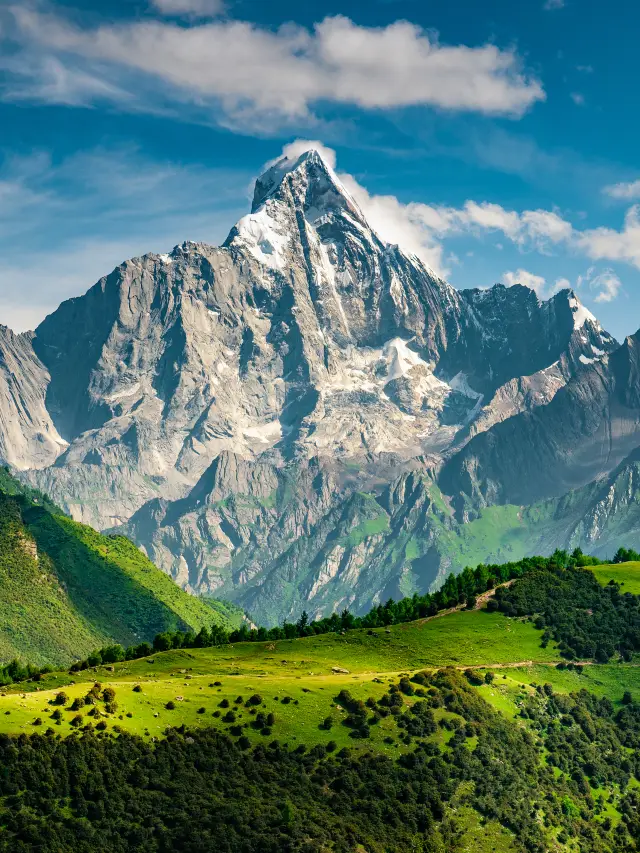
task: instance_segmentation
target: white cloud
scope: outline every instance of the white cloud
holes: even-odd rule
[[[547,283],[546,278],[532,273],[524,269],[519,268],[516,272],[508,271],[503,274],[502,279],[503,283],[510,287],[519,284],[528,287],[534,291],[539,299],[548,299],[560,290],[571,289],[571,284],[569,280],[565,278],[558,278],[553,285]]]
[[[594,299],[596,303],[607,303],[613,301],[618,295],[622,287],[622,282],[617,274],[612,269],[605,269],[600,272],[597,271],[595,267],[590,267],[584,276],[579,276],[578,281],[578,286],[588,285],[590,289],[598,291]]]
[[[565,5],[565,0],[546,0],[544,7],[545,10],[554,10],[563,8]]]
[[[352,175],[338,171],[340,180],[359,205],[373,229],[387,242],[397,245],[422,259],[436,274],[445,277],[450,272],[444,260],[443,238],[467,234],[478,236],[488,233],[501,233],[521,249],[533,249],[547,254],[555,246],[570,240],[573,227],[556,212],[541,210],[510,211],[495,203],[467,201],[462,208],[457,208],[413,202],[403,203],[396,196],[372,194]],[[284,147],[281,156],[296,158],[309,149],[318,150],[332,168],[336,169],[336,152],[319,142],[299,139]],[[279,157],[266,164],[267,168],[278,161]]]
[[[585,96],[581,93],[575,92],[571,92],[570,96],[574,103],[578,106],[583,106],[585,103]]]
[[[308,120],[314,105],[322,100],[369,109],[387,109],[419,105],[517,117],[546,96],[539,81],[524,72],[517,53],[488,44],[478,47],[441,45],[433,35],[404,20],[379,28],[362,27],[343,16],[326,17],[311,30],[290,23],[273,32],[250,22],[223,19],[186,27],[157,20],[103,25],[91,30],[81,28],[59,16],[43,14],[34,8],[11,7],[13,42],[23,48],[2,64],[9,77],[4,96],[14,100],[31,97],[47,102],[70,102],[50,83],[52,62],[68,76],[82,78],[83,84],[65,83],[64,90],[84,94],[86,104],[108,96],[125,109],[156,110],[168,103],[188,104],[196,110],[219,111],[236,121],[255,122],[261,116],[278,117],[280,121]],[[195,0],[156,0],[167,7],[196,6]],[[95,93],[90,89],[99,83],[104,87]]]
[[[595,302],[611,302],[617,297],[618,293],[622,286],[620,278],[611,270],[606,270],[595,277],[592,282],[593,287],[598,289],[599,291],[595,298]]]
[[[622,182],[604,187],[603,192],[611,198],[630,201],[640,198],[640,180],[636,180],[632,182]]]
[[[544,253],[550,251],[553,247],[570,239],[572,231],[572,225],[554,211],[537,210],[513,211],[494,203],[469,200],[460,208],[438,207],[416,204],[409,205],[417,219],[440,236],[467,233],[479,235],[483,233],[501,233],[519,247],[523,249],[534,249]]]
[[[508,271],[503,274],[502,279],[505,284],[510,287],[519,284],[526,286],[533,290],[540,298],[544,297],[546,286],[546,278],[533,274],[523,269],[519,269],[515,272]]]
[[[605,227],[600,227],[575,234],[575,245],[591,259],[596,260],[622,261],[630,264],[640,269],[640,205],[634,205],[626,213],[623,227],[621,231]]]
[[[196,18],[204,18],[213,17],[221,13],[224,9],[224,3],[220,0],[151,0],[152,6],[156,8],[161,14],[172,16],[187,16]]]
[[[297,139],[283,147],[281,155],[265,164],[265,169],[274,165],[284,157],[293,160],[297,160],[304,152],[315,150],[322,156],[324,160],[332,169],[336,170],[337,160],[336,151],[328,147],[318,140],[311,140]]]

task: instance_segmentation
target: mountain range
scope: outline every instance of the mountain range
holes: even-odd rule
[[[459,291],[435,275],[420,259],[380,239],[349,192],[317,151],[280,160],[257,179],[251,212],[236,224],[221,247],[185,242],[166,255],[151,254],[126,261],[82,296],[66,301],[33,332],[19,335],[0,327],[0,457],[27,486],[41,490],[77,521],[130,537],[186,591],[233,601],[264,625],[308,611],[315,617],[346,606],[360,613],[379,601],[433,588],[450,572],[477,562],[516,559],[532,551],[581,546],[603,556],[621,544],[640,547],[638,488],[640,473],[640,372],[637,334],[618,344],[569,289],[544,302],[523,285]]]

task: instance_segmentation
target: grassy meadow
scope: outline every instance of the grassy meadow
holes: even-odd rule
[[[495,664],[499,666],[530,661],[553,663],[559,659],[553,647],[540,648],[540,634],[529,621],[509,619],[500,614],[465,610],[384,629],[351,631],[344,635],[328,634],[310,638],[256,643],[242,643],[216,648],[172,650],[139,660],[98,667],[72,675],[56,671],[37,683],[31,682],[6,688],[0,692],[0,732],[17,733],[52,726],[57,734],[68,735],[74,731],[71,721],[80,713],[84,724],[103,719],[110,731],[117,727],[148,738],[161,736],[168,726],[213,726],[227,732],[233,725],[250,725],[244,732],[255,742],[264,736],[251,727],[252,715],[244,703],[253,694],[262,698],[258,711],[274,714],[273,736],[292,745],[303,742],[309,746],[335,741],[338,746],[358,746],[341,722],[346,713],[335,698],[344,687],[357,699],[380,698],[400,674],[449,665],[461,667]],[[86,717],[90,707],[74,712],[64,709],[59,723],[52,720],[54,695],[62,688],[68,697],[66,708],[86,694],[95,681],[116,691],[117,712],[96,718]],[[392,716],[371,727],[371,738],[360,743],[391,754],[404,747],[396,741],[385,744],[385,738],[393,737],[395,724]],[[441,728],[434,738],[445,741],[451,733]],[[235,722],[224,722],[222,718],[235,707]],[[333,722],[330,729],[319,727],[329,716]],[[176,707],[167,710],[169,701]]]
[[[590,567],[598,580],[603,586],[608,584],[612,580],[620,584],[623,588],[622,592],[629,592],[635,595],[640,594],[640,562],[628,562],[624,563],[596,566]]]

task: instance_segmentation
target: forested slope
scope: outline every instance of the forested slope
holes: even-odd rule
[[[229,625],[239,618],[230,611],[219,610],[179,589],[169,577],[158,569],[130,542],[122,537],[105,537],[59,513],[37,492],[25,492],[3,471],[0,486],[0,662],[16,657],[37,665],[67,663],[108,642],[130,644],[152,639],[158,631],[199,629],[204,625],[218,624]]]

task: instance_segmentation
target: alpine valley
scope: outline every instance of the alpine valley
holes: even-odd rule
[[[620,546],[640,547],[640,333],[618,344],[568,289],[543,302],[524,285],[458,291],[432,273],[418,258],[382,241],[370,227],[358,205],[317,151],[280,160],[256,181],[252,212],[238,222],[221,247],[185,242],[166,255],[151,254],[125,262],[80,297],[65,302],[32,333],[18,335],[0,328],[0,458],[27,487],[40,490],[78,522],[129,537],[186,591],[235,603],[261,625],[273,625],[306,609],[316,618],[347,608],[362,614],[381,601],[437,589],[448,574],[481,562],[517,560],[526,555],[580,546],[600,557]]]

